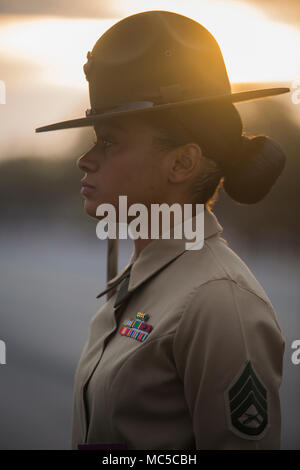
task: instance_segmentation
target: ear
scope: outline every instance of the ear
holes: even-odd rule
[[[168,177],[170,182],[175,183],[179,183],[188,180],[198,171],[201,164],[202,153],[201,149],[199,145],[195,143],[189,143],[182,146],[176,148],[171,154],[169,173]]]

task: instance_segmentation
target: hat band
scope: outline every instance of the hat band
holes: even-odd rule
[[[130,110],[134,110],[146,108],[153,107],[155,103],[154,102],[146,101],[134,101],[136,102],[131,102],[123,103],[122,105],[112,108],[107,108],[99,110],[100,109],[95,108],[91,108],[86,110],[85,113],[86,117],[93,115],[98,115],[104,113],[116,112]]]

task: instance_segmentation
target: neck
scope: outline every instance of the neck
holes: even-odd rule
[[[134,245],[136,254],[139,255],[141,251],[153,241],[155,240],[155,238],[151,238],[151,218],[149,213],[148,216],[148,238],[146,239],[138,238],[134,240]],[[181,212],[180,223],[183,223],[183,220],[189,218],[189,214],[185,214],[184,208],[184,204],[180,204],[181,208]],[[171,212],[170,219],[170,231],[174,226],[176,222],[176,224],[178,223],[177,219],[175,223],[175,218],[173,212]],[[163,230],[163,228],[161,225],[161,218],[160,216],[159,229],[159,238],[166,229]],[[192,204],[192,217],[196,217],[196,204]]]

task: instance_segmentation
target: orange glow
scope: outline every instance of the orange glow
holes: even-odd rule
[[[156,9],[174,11],[190,17],[204,25],[215,37],[221,47],[231,82],[291,80],[300,75],[300,63],[295,54],[296,44],[300,44],[300,32],[290,26],[269,20],[263,13],[248,5],[225,1],[163,0],[129,0],[124,3],[123,17],[143,11]],[[86,86],[82,66],[86,59],[86,53],[103,33],[121,18],[103,19],[70,19],[37,17],[30,19],[23,17],[21,21],[3,22],[0,31],[0,55],[30,61],[43,67],[42,79],[47,83],[62,86]]]

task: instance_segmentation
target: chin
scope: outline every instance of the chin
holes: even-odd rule
[[[86,200],[84,205],[84,209],[87,215],[88,215],[93,218],[98,219],[98,217],[96,214],[96,212],[98,205],[93,202]]]

